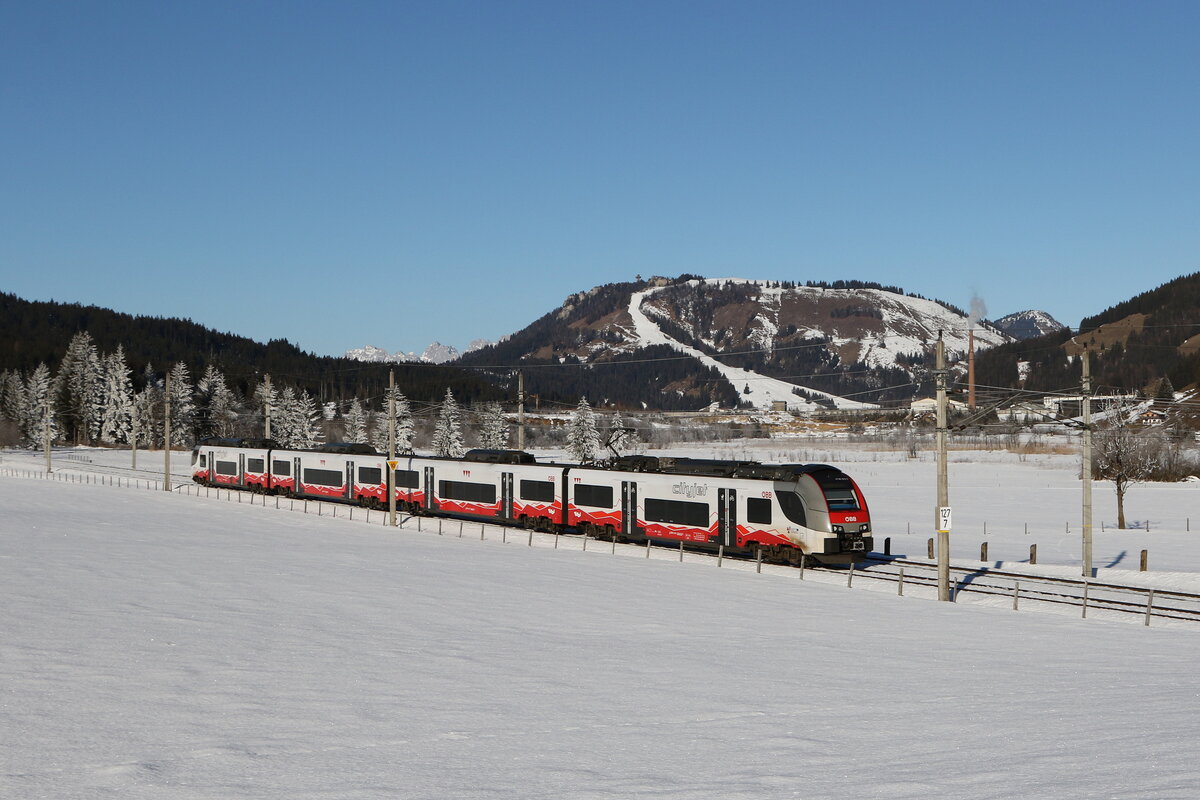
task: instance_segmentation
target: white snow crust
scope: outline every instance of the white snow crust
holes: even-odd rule
[[[752,565],[677,554],[602,545],[539,535],[530,548],[523,533],[467,524],[462,539],[454,522],[390,529],[341,509],[336,519],[221,499],[0,475],[0,686],[0,796],[8,798],[667,798],[1192,798],[1200,781],[1200,706],[1194,677],[1200,634],[1194,626],[1142,625],[904,596],[775,567],[756,575]],[[968,562],[982,520],[1000,560],[1019,559],[1027,520],[1049,561],[1069,570],[1074,536],[1052,545],[1052,532],[1076,515],[1078,486],[1067,459],[996,457],[989,463],[950,463],[955,556]],[[861,483],[873,508],[877,537],[898,532],[933,513],[932,463],[805,440],[738,446],[762,460],[819,460],[840,464]],[[1098,533],[1097,551],[1133,581],[1144,577],[1115,555],[1149,542],[1158,565],[1185,582],[1200,576],[1200,533],[1182,530],[1200,519],[1200,489],[1179,485],[1134,487],[1129,513],[1152,519],[1152,532]],[[0,468],[38,468],[37,455],[3,453]],[[128,454],[95,451],[96,462],[127,463]],[[82,476],[89,467],[59,461],[55,469]],[[1097,485],[1097,524],[1110,497]]]

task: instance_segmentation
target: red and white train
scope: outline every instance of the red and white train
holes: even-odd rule
[[[825,563],[846,563],[863,558],[872,549],[871,522],[865,498],[856,483],[840,469],[822,464],[771,465],[762,463],[645,456],[625,456],[599,466],[538,462],[530,453],[507,450],[471,450],[462,458],[398,455],[393,473],[397,509],[412,513],[513,524],[545,531],[571,531],[607,539],[665,544],[685,543],[696,548],[750,554],[760,549],[767,560],[797,563],[802,553]],[[311,450],[279,449],[270,440],[205,439],[192,451],[193,480],[199,483],[304,498],[338,501],[378,508],[387,507],[387,458],[365,444],[334,444]]]

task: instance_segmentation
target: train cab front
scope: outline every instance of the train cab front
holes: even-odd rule
[[[873,548],[872,528],[869,511],[863,494],[853,479],[838,469],[823,465],[814,465],[807,473],[819,490],[828,519],[828,528],[823,540],[814,549],[814,554],[825,563],[848,563],[864,559]]]

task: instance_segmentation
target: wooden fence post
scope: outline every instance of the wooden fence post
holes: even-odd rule
[[[1144,572],[1147,571],[1148,565],[1148,552],[1146,549],[1142,549],[1140,556],[1140,571]]]
[[[903,597],[904,587],[904,569],[902,566],[899,571],[898,588],[898,595]]]
[[[934,550],[934,540],[931,536],[928,540],[927,547],[928,557],[931,561],[935,557]]]
[[[1030,547],[1029,563],[1032,565],[1037,565],[1037,545],[1033,543]]]
[[[1019,581],[1014,581],[1013,600],[1013,609],[1014,611],[1018,610],[1019,596]]]
[[[984,562],[988,561],[988,542],[981,543],[980,556],[980,561]]]
[[[884,544],[884,555],[891,555],[891,537],[885,537]]]
[[[1148,593],[1147,603],[1145,615],[1145,625],[1149,627],[1152,611],[1154,595],[1154,591],[1152,588]]]

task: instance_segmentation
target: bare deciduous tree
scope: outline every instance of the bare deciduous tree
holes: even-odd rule
[[[1121,425],[1096,435],[1092,469],[1094,478],[1113,481],[1116,492],[1119,529],[1127,528],[1124,507],[1125,493],[1130,485],[1148,479],[1159,463],[1163,452],[1162,437],[1155,431],[1138,430],[1127,425]]]

